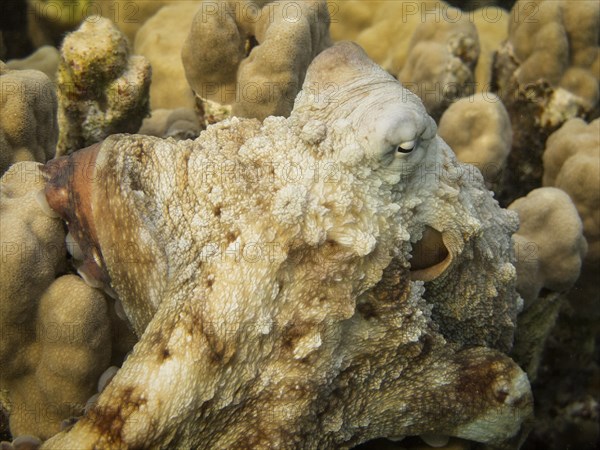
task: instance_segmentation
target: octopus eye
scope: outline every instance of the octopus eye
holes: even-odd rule
[[[417,145],[417,140],[410,140],[412,141],[407,141],[402,143],[397,146],[397,152],[406,154],[411,152]]]

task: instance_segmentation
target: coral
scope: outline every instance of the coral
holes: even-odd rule
[[[332,36],[336,38],[351,38],[364,47],[369,56],[396,77],[409,89],[420,96],[430,114],[437,120],[452,100],[475,93],[474,69],[479,55],[479,43],[476,27],[467,15],[443,2],[435,1],[414,2],[410,1],[376,1],[372,2],[334,1],[331,6],[334,23],[341,21],[337,27],[332,27]],[[355,14],[348,28],[344,27],[346,18]]]
[[[142,126],[138,132],[140,134],[165,138],[169,137],[173,137],[177,139],[194,139],[200,134],[201,128],[194,110],[186,108],[179,108],[174,110],[160,109],[154,110],[149,118],[144,119]]]
[[[57,99],[52,82],[41,72],[33,70],[9,70],[5,64],[0,61],[0,108],[2,112],[0,116],[0,174],[4,173],[11,164],[20,161],[32,161],[45,162],[54,156],[58,135],[58,127],[56,115]]]
[[[538,388],[541,406],[540,418],[533,437],[538,440],[542,437],[550,443],[549,448],[557,450],[572,442],[582,449],[595,449],[600,438],[598,423],[599,408],[596,400],[600,394],[597,382],[599,371],[598,362],[598,337],[600,333],[600,293],[598,287],[598,274],[600,270],[600,162],[600,122],[599,118],[588,124],[577,118],[566,121],[561,128],[549,136],[543,156],[544,168],[543,184],[559,188],[568,193],[575,205],[583,224],[583,231],[590,248],[584,260],[580,277],[573,288],[567,295],[567,301],[562,310],[553,333],[554,337],[547,349],[549,367]],[[577,429],[577,438],[573,438],[573,429]],[[571,362],[567,365],[561,364],[567,359]],[[545,386],[554,386],[550,390]]]
[[[58,75],[58,90],[59,108],[58,117],[60,132],[57,150],[57,155],[68,153],[99,141],[112,133],[123,132],[136,132],[141,125],[143,119],[148,113],[148,95],[151,73],[149,63],[142,56],[129,56],[129,50],[126,39],[108,19],[95,16],[86,19],[78,30],[66,36],[61,47],[61,59]]]
[[[50,80],[54,81],[56,78],[56,73],[59,65],[60,55],[58,51],[55,47],[47,45],[48,46],[42,46],[29,56],[23,59],[15,59],[7,61],[6,66],[11,70],[22,70],[26,69],[33,70],[37,70],[43,72]]]
[[[383,1],[381,2],[373,2],[371,8],[377,8],[369,27],[361,31],[355,39],[365,50],[371,58],[391,73],[398,74],[405,63],[412,37],[417,27],[426,21],[427,17],[423,18],[420,12],[426,9],[432,9],[435,17],[439,19],[439,2],[433,1],[416,2],[402,1],[389,2]],[[344,11],[347,2],[338,2],[340,11]]]
[[[349,40],[355,40],[360,33],[373,25],[377,12],[384,2],[377,0],[368,1],[358,0],[328,0],[328,7],[331,18],[330,33],[331,37],[334,41]]]
[[[517,289],[524,300],[524,310],[519,316],[513,354],[522,367],[526,368],[530,379],[534,379],[537,373],[541,355],[546,339],[554,324],[564,298],[560,295],[572,288],[579,276],[587,245],[583,235],[582,224],[576,209],[568,195],[560,189],[546,187],[533,190],[525,197],[516,200],[508,208],[519,213],[520,225],[519,230],[513,237],[515,243],[517,278]]]
[[[405,61],[397,74],[399,80],[408,88],[419,96],[425,105],[427,110],[435,119],[439,119],[444,110],[456,99],[473,94],[475,85],[474,72],[479,55],[479,41],[476,28],[472,22],[458,11],[440,6],[440,20],[425,21],[417,26],[410,42]],[[449,15],[460,18],[454,21],[443,19]]]
[[[138,32],[145,24],[149,20],[163,7],[171,5],[179,5],[189,3],[189,0],[137,0],[134,2],[130,0],[96,0],[95,4],[95,8],[90,8],[90,14],[99,14],[111,20],[128,39],[130,44],[134,43]],[[178,28],[174,27],[171,32],[176,33]],[[165,57],[170,56],[165,54]]]
[[[475,165],[481,171],[489,188],[499,181],[500,174],[503,169],[512,144],[512,130],[510,119],[502,102],[495,94],[486,92],[462,98],[451,105],[444,113],[440,119],[438,133],[454,151],[458,160]]]
[[[35,48],[47,45],[58,45],[64,33],[75,29],[85,17],[90,9],[91,0],[27,0],[28,10],[27,14],[28,20],[28,30],[30,38]]]
[[[127,38],[132,45],[137,33],[147,20],[159,11],[163,6],[186,3],[185,1],[171,0],[138,0],[134,1],[126,0],[27,0],[28,6],[27,14],[28,20],[29,35],[36,47],[47,45],[54,45],[59,46],[65,33],[73,31],[85,21],[96,20],[94,16],[102,16],[112,21]]]
[[[48,205],[63,217],[81,250],[88,281],[111,287],[141,340],[96,402],[72,428],[46,441],[44,448],[138,447],[269,448],[345,448],[379,436],[423,435],[430,441],[444,442],[449,435],[508,448],[518,445],[520,424],[531,414],[531,395],[526,375],[505,353],[511,345],[519,302],[510,236],[517,227],[516,215],[498,207],[480,177],[444,176],[437,170],[425,175],[420,168],[463,167],[440,137],[420,101],[352,44],[344,42],[322,52],[312,63],[290,117],[270,117],[264,120],[232,118],[208,127],[196,141],[163,140],[151,137],[119,135],[46,165]],[[324,96],[316,87],[333,82],[339,89]],[[84,167],[95,167],[91,177]]]
[[[5,173],[0,182],[1,194],[0,198],[2,261],[0,268],[0,363],[2,367],[0,390],[8,393],[3,406],[10,412],[10,428],[14,437],[29,434],[45,439],[60,431],[61,420],[79,413],[88,398],[94,391],[99,376],[108,365],[111,349],[105,299],[100,292],[87,286],[79,277],[72,275],[61,275],[66,269],[65,235],[62,222],[55,217],[49,217],[40,204],[44,205],[43,190],[45,183],[39,163],[22,162],[14,165]]]
[[[485,92],[492,90],[492,70],[494,55],[496,51],[507,38],[508,34],[509,22],[511,19],[510,13],[502,8],[489,6],[485,6],[474,11],[470,15],[476,28],[479,39],[480,49],[480,53],[475,72],[476,92]],[[475,4],[481,5],[481,1]]]
[[[271,2],[230,0],[231,1],[204,2],[194,18],[191,29],[182,50],[182,58],[187,80],[201,103],[207,100],[231,107],[231,114],[235,116],[262,119],[270,115],[288,116],[291,112],[296,94],[300,90],[308,66],[315,56],[330,45],[328,12],[325,0]]]
[[[431,32],[438,31],[439,24],[457,39],[462,39],[463,50],[455,46],[446,47],[446,37],[436,38],[437,44],[424,46],[413,55],[411,64],[420,65],[419,73],[410,73],[413,69],[407,68],[406,76],[400,79],[409,86],[416,82],[421,83],[421,87],[415,86],[416,94],[428,94],[432,102],[443,94],[448,102],[469,94],[473,88],[477,92],[491,91],[493,53],[507,37],[510,15],[505,9],[476,2],[477,9],[468,13],[454,8],[441,1],[423,1],[419,2],[399,0],[395,1],[331,0],[329,4],[331,19],[331,36],[335,41],[347,39],[354,40],[364,47],[370,57],[394,75],[399,75],[407,63],[413,38],[417,28]],[[442,67],[446,73],[446,84],[451,81],[458,88],[457,92],[442,91],[438,88],[435,92],[431,87],[432,76],[442,86]],[[477,40],[480,48],[479,58],[473,61]],[[473,62],[477,64],[473,75]],[[422,83],[429,79],[429,86]],[[445,67],[444,61],[450,65]],[[474,6],[468,3],[464,6]]]
[[[145,57],[152,66],[152,83],[150,87],[150,104],[152,109],[173,109],[181,107],[194,108],[194,95],[187,82],[181,58],[181,51],[185,40],[190,30],[195,13],[199,8],[200,2],[194,1],[190,2],[186,1],[163,7],[142,26],[137,33],[134,46],[134,52]]]
[[[577,2],[537,0],[533,2],[521,2],[514,7],[531,10],[531,16],[521,20],[510,21],[509,39],[515,59],[520,62],[518,70],[515,74],[518,84],[524,86],[531,83],[535,83],[540,79],[546,80],[551,86],[564,88],[580,99],[586,110],[592,109],[599,100],[599,74],[593,72],[593,65],[598,64],[599,52],[598,35],[600,31],[600,8],[596,2],[586,0]]]
[[[600,119],[595,120],[589,124],[580,119],[576,118],[568,121],[548,138],[543,155],[543,186],[554,186],[567,192],[575,204],[583,224],[585,237],[589,245],[589,250],[586,260],[596,264],[600,263],[600,191],[599,187],[600,173]]]
[[[582,232],[582,225],[574,205],[569,197],[564,191],[554,188],[540,188],[530,192],[526,197],[518,199],[508,207],[519,214],[520,222],[519,230],[513,237],[517,251],[517,260],[516,264],[518,277],[517,288],[527,305],[538,297],[542,289],[557,292],[565,292],[572,287],[579,275],[583,258],[588,248]],[[556,237],[560,235],[561,239],[557,242]]]
[[[507,203],[541,186],[542,172],[541,157],[547,137],[569,119],[577,117],[595,117],[599,114],[600,47],[598,41],[600,26],[600,9],[598,2],[585,0],[576,2],[560,1],[529,1],[521,0],[513,7],[508,40],[498,51],[495,59],[493,73],[493,84],[509,112],[514,129],[513,148],[508,160],[508,167],[500,196]]]

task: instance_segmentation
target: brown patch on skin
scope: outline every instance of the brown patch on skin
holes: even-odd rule
[[[187,318],[185,322],[186,328],[186,332],[189,334],[199,333],[197,332],[203,333],[206,326],[203,320],[202,313],[199,309],[191,307],[187,307],[183,304],[182,309],[183,309],[182,313],[187,314]],[[205,299],[197,299],[197,304],[201,304]]]
[[[524,407],[530,400],[527,396],[523,396],[516,399],[513,399],[512,405],[516,408],[524,408]],[[505,396],[502,400],[503,403],[506,397]]]
[[[155,333],[154,333],[151,335],[149,337],[150,342],[155,346],[157,346],[164,342],[164,337],[160,331]]]
[[[231,447],[232,448],[248,450],[259,448],[268,448],[272,440],[272,433],[264,430],[258,422],[253,428],[253,433],[248,435],[241,436],[239,440],[235,441]],[[271,420],[272,423],[272,417]]]
[[[510,394],[505,386],[503,382],[510,383],[513,369],[507,361],[503,361],[492,355],[486,355],[483,357],[477,358],[475,364],[468,351],[458,355],[457,361],[461,366],[457,373],[459,378],[456,385],[458,395],[463,396],[466,394],[470,396],[477,392],[478,404],[482,406],[492,403],[496,403],[502,405]],[[529,399],[525,396],[516,400],[515,404],[522,405]]]
[[[104,442],[104,447],[108,444],[121,447],[133,448],[123,442],[122,431],[130,415],[147,402],[135,394],[135,387],[127,387],[120,392],[121,394],[119,401],[107,407],[98,405],[94,406],[82,420],[98,431]]]
[[[291,323],[286,325],[282,332],[281,340],[282,344],[282,348],[291,351],[296,347],[296,342],[305,335],[309,332],[310,324],[306,323],[296,324],[298,323]]]
[[[216,365],[220,365],[224,362],[226,350],[226,344],[221,340],[213,334],[206,334],[206,339],[208,346],[210,350],[210,361]]]
[[[478,392],[480,395],[488,392],[490,387],[496,378],[496,371],[490,370],[492,367],[495,360],[488,356],[487,356],[481,360],[477,360],[477,364],[474,365],[472,360],[466,359],[458,359],[457,361],[461,367],[458,371],[459,375],[459,380],[457,384],[461,391],[466,392]]]
[[[163,361],[167,359],[171,356],[171,354],[170,350],[166,347],[164,347],[161,351],[161,355],[160,355]]]
[[[186,316],[186,332],[196,338],[204,338],[210,353],[210,361],[218,366],[228,362],[235,352],[235,344],[227,340],[232,336],[226,334],[222,336],[223,330],[213,324],[205,322],[202,312],[196,305],[182,305],[182,309],[181,313]]]
[[[110,279],[104,263],[93,218],[91,202],[94,183],[102,178],[102,174],[97,170],[96,159],[102,144],[98,143],[65,156],[49,161],[42,170],[46,179],[45,194],[49,205],[65,221],[70,232],[84,254],[84,260],[80,268],[88,275],[106,285],[110,285]]]
[[[239,233],[237,232],[228,231],[225,238],[228,245],[229,244],[235,242],[239,235]]]
[[[221,215],[222,209],[221,211],[221,206],[218,205],[213,208],[213,213],[216,217],[220,217]]]

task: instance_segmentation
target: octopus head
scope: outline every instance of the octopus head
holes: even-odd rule
[[[309,108],[312,115],[320,116],[330,124],[341,120],[353,129],[366,158],[376,162],[382,166],[397,169],[410,164],[416,164],[422,161],[431,142],[435,139],[437,128],[435,122],[427,113],[421,101],[411,92],[400,84],[396,79],[373,62],[359,46],[351,42],[343,42],[324,51],[314,60],[307,73],[302,93],[297,99],[295,111],[298,114]]]

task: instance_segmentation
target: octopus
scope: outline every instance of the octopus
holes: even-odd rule
[[[523,438],[523,425],[532,415],[532,397],[527,376],[509,356],[521,300],[515,289],[516,276],[511,238],[519,223],[514,213],[500,208],[477,171],[457,161],[418,98],[368,58],[359,46],[345,41],[327,49],[312,61],[290,117],[269,117],[262,121],[232,117],[209,127],[195,140],[178,141],[135,135],[112,135],[102,142],[45,164],[47,204],[64,219],[80,255],[79,273],[89,283],[116,296],[139,342],[92,407],[73,425],[45,442],[44,449],[141,448],[251,448],[306,449],[348,448],[381,436],[393,439],[416,435],[438,444],[453,435],[495,448],[514,448]]]

